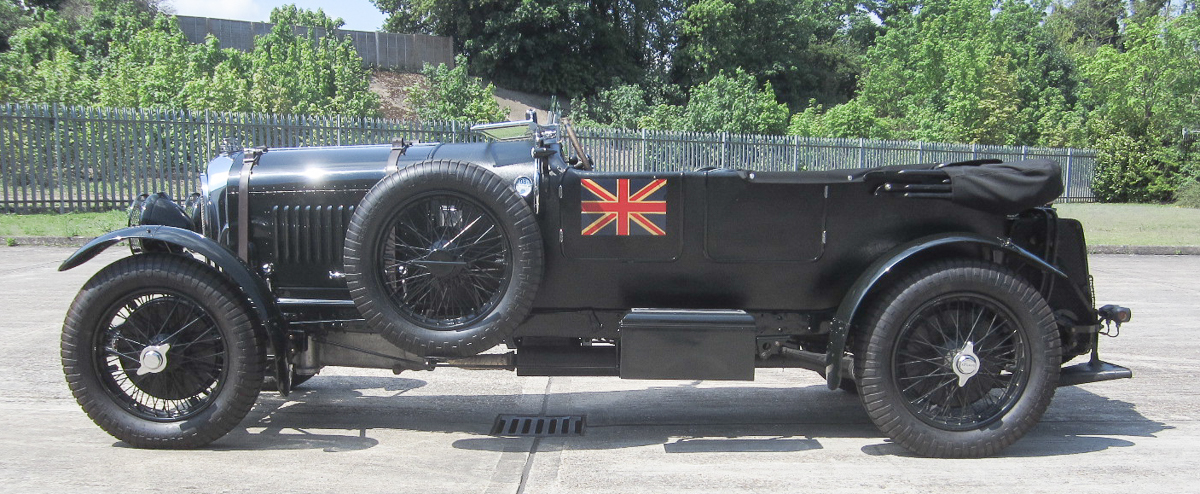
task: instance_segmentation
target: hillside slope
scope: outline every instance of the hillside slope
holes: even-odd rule
[[[418,73],[405,73],[380,70],[372,71],[369,89],[380,96],[382,117],[391,119],[411,120],[416,118],[416,114],[407,101],[409,88],[425,82],[426,78]],[[538,120],[545,123],[551,98],[545,96],[529,94],[497,87],[494,94],[496,100],[501,107],[507,109],[509,120],[523,120],[526,109],[533,108],[538,112]]]

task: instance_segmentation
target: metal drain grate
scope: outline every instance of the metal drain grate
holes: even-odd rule
[[[490,434],[494,436],[559,436],[580,435],[584,434],[585,422],[584,416],[534,416],[512,415],[498,415]]]

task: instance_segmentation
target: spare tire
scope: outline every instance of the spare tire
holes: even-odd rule
[[[383,179],[366,194],[354,213],[348,229],[344,253],[346,278],[352,299],[371,328],[402,349],[423,356],[466,356],[480,353],[504,341],[527,316],[542,277],[543,249],[539,227],[529,205],[502,179],[484,167],[456,161],[429,161],[407,167]]]

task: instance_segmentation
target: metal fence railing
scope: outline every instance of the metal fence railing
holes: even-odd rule
[[[846,169],[917,163],[944,163],[984,158],[999,158],[1007,161],[1040,158],[1056,161],[1062,166],[1065,191],[1059,201],[1079,202],[1095,200],[1091,189],[1097,152],[1090,149],[979,145],[855,139],[819,138],[786,136],[603,129],[578,129],[581,144],[601,168],[608,170],[678,171],[709,167],[734,167],[774,171]]]
[[[398,137],[421,141],[464,142],[482,139],[465,124],[453,122],[420,122],[354,117],[326,117],[206,112],[101,109],[42,105],[0,104],[0,208],[3,212],[82,211],[121,208],[140,193],[162,191],[181,199],[198,188],[198,175],[205,163],[231,141],[238,147],[265,145],[273,147],[386,143]],[[996,157],[1006,159],[1049,158],[1062,164],[1067,185],[1062,201],[1089,201],[1096,153],[1091,150],[921,143],[902,141],[883,141],[600,129],[577,129],[581,142],[602,170],[675,171],[711,166],[772,170],[821,170]]]

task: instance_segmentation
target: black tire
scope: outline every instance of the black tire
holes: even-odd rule
[[[920,455],[935,457],[977,457],[993,455],[1017,441],[1039,421],[1054,395],[1059,373],[1060,341],[1054,318],[1045,300],[1033,287],[1003,267],[979,261],[953,260],[937,263],[903,278],[874,303],[862,326],[868,332],[856,352],[856,374],[859,378],[861,400],[873,422],[898,444]]]
[[[87,415],[106,432],[133,446],[143,448],[192,448],[206,445],[234,429],[251,409],[262,385],[265,362],[264,346],[235,288],[215,270],[193,259],[171,254],[145,254],[128,257],[105,267],[87,282],[70,307],[62,330],[61,357],[68,386]]]
[[[480,353],[506,340],[528,314],[542,276],[542,238],[535,218],[527,203],[507,183],[489,170],[472,164],[452,161],[431,161],[407,167],[377,183],[361,201],[349,224],[344,254],[348,287],[355,304],[370,326],[398,347],[420,356],[466,356]]]

